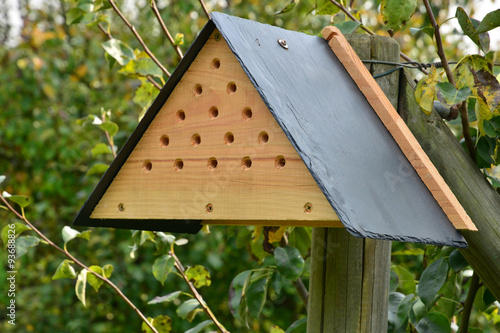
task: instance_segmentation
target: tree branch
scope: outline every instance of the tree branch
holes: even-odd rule
[[[452,85],[456,87],[456,83],[445,54],[443,47],[442,39],[440,35],[439,27],[433,13],[430,5],[429,0],[423,0],[424,4],[432,26],[434,29],[434,35],[436,40],[437,52],[447,76],[448,80]],[[475,148],[470,132],[470,127],[468,119],[467,104],[465,100],[459,107],[460,112],[461,116],[463,136],[471,158],[476,162],[476,157]]]
[[[163,20],[157,7],[156,2],[157,1],[153,0],[151,2],[151,7],[164,33],[171,44],[173,47],[181,60],[183,57],[182,51],[181,51],[179,46],[174,44],[176,43],[175,42],[170,33]]]
[[[170,77],[170,73],[157,59],[154,55],[149,49],[138,33],[135,28],[123,15],[115,3],[114,0],[109,0],[110,3],[113,8],[118,15],[132,32],[142,46],[144,50],[157,65],[168,77]]]
[[[0,198],[9,210],[13,212],[18,218],[22,220],[37,234],[47,243],[73,261],[77,265],[91,273],[114,289],[121,298],[134,310],[149,327],[154,333],[159,333],[157,329],[152,325],[142,313],[123,293],[113,282],[104,276],[95,272],[81,262],[65,249],[63,249],[57,245],[53,242],[40,231],[24,216],[15,210],[5,198],[0,194]]]
[[[479,288],[479,278],[476,272],[474,271],[471,281],[471,284],[467,296],[462,314],[462,318],[460,326],[458,333],[467,333],[468,331],[469,321],[471,312],[476,294]]]
[[[361,29],[365,30],[369,35],[375,35],[375,33],[368,28],[364,26],[362,22],[352,15],[349,10],[340,3],[334,0],[330,0],[331,4],[332,3],[348,16],[350,19],[360,24]],[[415,62],[412,59],[402,52],[400,52],[400,57],[401,57],[407,61],[411,62]],[[428,72],[421,68],[418,69],[424,73],[424,74],[428,74]]]
[[[174,258],[175,262],[175,267],[189,287],[194,296],[204,311],[207,315],[214,323],[217,327],[220,332],[225,333],[229,333],[221,323],[217,319],[213,313],[210,309],[206,304],[202,297],[199,293],[196,288],[189,280],[185,274],[185,271],[183,265],[173,251],[170,251],[169,254]]]
[[[203,0],[199,0],[200,3],[202,7],[205,14],[210,21],[210,15],[205,4]]]

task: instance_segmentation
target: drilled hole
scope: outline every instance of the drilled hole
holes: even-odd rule
[[[232,94],[236,92],[237,88],[235,83],[234,82],[230,82],[227,86],[227,92],[228,94]]]
[[[269,140],[269,136],[267,132],[263,131],[259,133],[258,138],[258,142],[262,145],[266,145]]]
[[[233,133],[229,132],[227,132],[224,136],[224,140],[227,145],[229,145],[233,143],[234,141],[234,137]]]
[[[252,166],[252,162],[250,158],[250,157],[247,156],[243,158],[241,162],[241,167],[242,165],[243,170],[248,170]]]
[[[213,205],[210,203],[208,203],[205,208],[206,212],[208,213],[212,213],[213,211]]]
[[[184,166],[183,160],[181,159],[177,159],[174,161],[174,165],[173,165],[175,170],[178,171],[182,170]]]
[[[242,114],[243,119],[246,121],[251,119],[252,117],[252,112],[251,108],[247,107],[248,108],[243,109]]]
[[[125,209],[125,207],[123,203],[119,203],[118,206],[118,210],[119,212],[123,212]]]
[[[176,118],[178,122],[181,122],[185,120],[185,112],[182,110],[178,110],[176,114]]]
[[[212,68],[215,70],[219,69],[221,64],[220,61],[220,59],[216,58],[214,58],[212,62]]]
[[[147,173],[151,171],[152,167],[152,162],[149,160],[145,160],[143,163],[142,167],[143,171]]]
[[[311,213],[312,209],[312,203],[308,202],[304,205],[304,212],[307,213]]]
[[[208,159],[208,161],[207,166],[209,170],[215,170],[217,168],[218,164],[218,162],[216,158],[214,157],[212,157]]]
[[[209,117],[210,119],[214,119],[218,117],[219,112],[217,107],[216,106],[212,106],[209,110]]]
[[[166,135],[162,135],[160,139],[160,146],[163,147],[167,147],[169,144],[169,137]]]
[[[200,135],[196,133],[192,135],[191,142],[192,146],[196,147],[197,146],[201,144],[201,139]]]
[[[277,156],[275,160],[275,166],[277,169],[281,169],[285,166],[286,162],[286,161],[284,157],[280,155],[281,156]]]
[[[197,96],[201,95],[203,90],[201,85],[200,84],[196,84],[193,91],[195,95],[196,96]]]

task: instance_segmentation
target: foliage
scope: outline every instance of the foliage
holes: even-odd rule
[[[27,3],[22,8],[25,19],[19,45],[14,48],[0,47],[1,80],[6,83],[0,90],[0,181],[4,197],[16,206],[44,235],[63,247],[62,251],[85,259],[90,265],[83,269],[70,257],[63,258],[33,229],[18,221],[3,208],[0,215],[7,224],[2,227],[1,239],[7,247],[9,225],[15,223],[17,250],[16,257],[19,274],[17,327],[24,331],[120,332],[135,331],[151,332],[151,325],[159,332],[193,332],[214,331],[216,323],[204,308],[210,307],[217,318],[231,332],[305,332],[306,308],[297,294],[296,284],[308,284],[311,228],[212,227],[211,232],[181,239],[159,232],[101,229],[75,230],[68,225],[154,98],[168,77],[147,54],[141,44],[113,9],[111,1],[69,0],[58,4],[49,1],[37,8]],[[493,11],[480,21],[474,20],[470,2],[450,15],[447,1],[442,1],[441,8],[433,7],[439,18],[455,18],[466,37],[480,49],[480,54],[464,54],[452,37],[442,40],[446,54],[458,57],[452,72],[456,83],[451,83],[440,68],[434,67],[418,82],[416,96],[423,110],[430,113],[436,100],[450,108],[466,103],[478,165],[495,187],[499,188],[500,136],[500,87],[497,68],[492,65],[499,55],[489,50],[489,32],[499,26],[499,10]],[[456,249],[394,243],[389,303],[390,331],[447,332],[459,322],[470,285],[471,268]],[[295,30],[316,34],[331,21],[345,33],[360,32],[369,25],[375,33],[383,34],[387,31],[400,42],[403,52],[423,63],[435,61],[435,49],[431,42],[435,31],[420,1],[367,1],[350,7],[355,22],[330,1],[233,1],[226,9],[221,1],[206,3],[213,9]],[[157,2],[163,19],[174,33],[172,44],[178,47],[189,46],[206,21],[197,1]],[[164,66],[172,69],[181,61],[174,47],[166,47],[161,28],[148,7],[155,2],[147,1],[123,12]],[[483,285],[475,297],[471,325],[485,332],[500,330],[499,305]],[[112,281],[139,308],[147,314],[148,326],[118,295],[111,286],[92,272]],[[461,140],[460,122],[456,120],[449,123]],[[3,322],[2,331],[10,332],[13,328]],[[4,303],[7,295],[0,295],[0,302]],[[347,1],[339,1],[340,6],[348,6]]]

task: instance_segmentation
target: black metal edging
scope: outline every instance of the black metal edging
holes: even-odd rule
[[[215,24],[210,20],[205,26],[176,68],[138,125],[107,170],[100,180],[98,184],[83,206],[74,220],[72,225],[81,226],[107,227],[133,229],[139,224],[146,230],[153,230],[175,232],[197,233],[201,228],[201,220],[162,220],[158,219],[144,220],[136,220],[132,221],[127,219],[94,219],[90,218],[91,214],[129,156],[176,86],[207,41],[215,28]]]

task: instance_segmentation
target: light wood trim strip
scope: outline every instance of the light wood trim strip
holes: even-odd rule
[[[322,32],[324,38],[328,41],[332,50],[348,72],[397,143],[422,180],[454,226],[458,229],[477,231],[476,227],[429,158],[422,149],[420,145],[364,65],[338,28],[329,26],[324,28]]]

